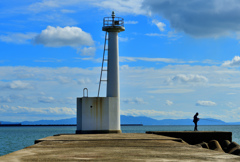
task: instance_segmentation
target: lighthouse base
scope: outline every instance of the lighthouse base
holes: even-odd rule
[[[77,98],[77,127],[76,134],[94,134],[113,133],[121,133],[120,126],[120,119],[119,102],[119,98],[115,97],[85,97],[81,98]]]
[[[92,130],[86,131],[76,130],[76,134],[111,134],[118,133],[122,133],[121,130]]]

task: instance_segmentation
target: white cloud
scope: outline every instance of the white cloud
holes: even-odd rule
[[[62,76],[58,76],[57,79],[58,79],[60,83],[64,84],[69,83],[73,80],[68,77]]]
[[[171,110],[176,112],[180,107],[182,111],[192,110],[192,106],[199,100],[199,96],[204,96],[204,98],[209,98],[215,96],[219,114],[226,109],[226,102],[230,101],[238,105],[239,105],[237,98],[239,98],[238,89],[233,88],[239,86],[240,80],[239,76],[240,74],[239,70],[234,69],[221,66],[206,66],[174,65],[170,65],[158,68],[154,67],[138,67],[125,64],[121,67],[120,65],[121,95],[122,110],[138,107],[137,109],[142,111],[135,114],[144,115],[144,110],[148,110],[148,107],[156,111],[162,112],[167,115],[162,115],[162,118],[177,118],[177,113],[166,113],[163,112],[167,105],[165,105],[166,100],[174,97],[178,98],[178,103],[171,104]],[[1,100],[8,104],[12,107],[16,107],[20,105],[23,107],[45,108],[50,107],[68,107],[70,104],[73,105],[77,96],[81,97],[83,88],[87,87],[89,90],[89,96],[94,96],[97,94],[98,86],[95,81],[99,81],[100,67],[89,68],[59,67],[61,68],[41,67],[11,66],[0,66],[0,83],[1,87],[5,87],[14,81],[20,80],[24,83],[28,83],[35,88],[30,91],[24,91],[24,94],[16,88],[11,90],[2,88],[0,92]],[[164,81],[168,78],[172,78],[180,74],[191,74],[197,77],[197,75],[206,77],[209,81],[207,84],[184,84],[171,84],[167,85]],[[27,96],[24,98],[14,99],[9,96],[13,94]],[[236,94],[231,96],[227,95],[228,92],[234,93]],[[56,115],[52,114],[51,118],[56,117]],[[192,118],[194,112],[196,111],[192,112],[190,117]],[[38,102],[41,99],[46,102]],[[178,118],[185,117],[187,115],[183,115]],[[125,104],[127,102],[136,104]],[[129,111],[127,114],[135,113]],[[188,78],[191,78],[187,75],[184,75]],[[149,111],[146,115],[151,114]],[[24,80],[19,79],[24,77]],[[30,114],[25,116],[32,116]],[[66,99],[70,96],[69,100]],[[183,82],[187,82],[185,79]],[[193,81],[189,83],[194,83]],[[52,97],[52,99],[47,97]],[[154,98],[149,97],[154,96]]]
[[[236,95],[238,93],[227,93],[227,95]]]
[[[62,13],[73,13],[74,11],[68,8],[72,6],[81,6],[96,7],[107,10],[108,12],[113,11],[120,14],[141,15],[154,16],[156,15],[169,21],[171,27],[175,29],[178,32],[184,32],[195,37],[214,37],[214,38],[222,36],[231,35],[232,32],[239,33],[240,31],[239,15],[240,9],[239,11],[240,6],[237,0],[221,0],[221,4],[218,0],[208,0],[208,2],[196,0],[186,1],[177,1],[172,4],[172,0],[153,1],[141,0],[103,0],[99,1],[95,0],[88,1],[78,0],[70,0],[66,1],[62,0],[45,0],[38,2],[34,3],[27,8],[27,11],[21,10],[25,13],[28,12],[32,14],[32,11],[36,13],[46,11],[51,11],[51,18],[45,18],[53,21],[60,20],[65,16],[57,14],[53,15],[56,11],[60,11]],[[164,30],[164,25],[160,23],[158,26],[161,31]],[[126,24],[134,24],[137,22],[131,21],[126,21]],[[63,19],[68,21],[69,17]]]
[[[232,121],[239,121],[240,111],[240,107],[232,109],[230,109],[226,110],[226,114],[225,115]],[[234,106],[235,108],[235,105]]]
[[[146,102],[141,98],[135,97],[137,98],[128,98],[122,99],[122,102],[129,104],[146,104]]]
[[[16,106],[0,105],[0,112],[3,113],[16,113],[14,114],[22,113],[26,114],[31,113],[37,114],[54,115],[75,115],[76,113],[76,112],[75,108],[60,107],[56,107],[40,108],[27,107],[21,106]]]
[[[193,92],[196,90],[192,89],[185,89],[171,88],[162,88],[164,89],[159,89],[148,91],[148,93],[159,94],[171,94],[172,92],[172,94],[187,93]]]
[[[78,84],[82,85],[91,83],[91,80],[89,78],[85,78],[83,79],[79,79],[77,80]]]
[[[49,8],[55,8],[60,7],[60,4],[58,3],[54,3],[57,1],[51,0],[43,0],[45,1],[35,3],[29,6],[29,10],[38,11],[45,10]]]
[[[195,37],[217,37],[229,35],[233,32],[240,32],[240,24],[239,20],[240,10],[240,6],[237,0],[221,0],[221,2],[218,0],[213,0],[203,1],[195,0],[187,1],[189,0],[179,1],[166,0],[158,1],[152,1],[144,0],[142,4],[142,8],[146,12],[151,11],[152,15],[156,14],[166,19],[170,22],[171,27],[178,31],[186,33]]]
[[[21,93],[20,95],[18,94],[13,94],[8,97],[12,100],[17,100],[25,98],[24,97]]]
[[[43,58],[40,60],[36,60],[33,62],[45,62],[43,63],[50,62],[62,62],[62,60],[54,58]]]
[[[240,66],[240,57],[239,56],[235,56],[231,61],[226,61],[221,65],[224,66],[231,66],[229,67],[234,66]]]
[[[166,26],[164,23],[160,22],[159,21],[154,19],[153,21],[152,19],[152,23],[153,23],[158,27],[161,32],[165,31],[165,29],[164,29]]]
[[[155,58],[139,57],[120,57],[120,62],[131,62],[142,61],[157,62],[173,63],[183,63],[185,62],[177,59],[161,58]]]
[[[82,0],[67,0],[69,1],[63,0],[45,0],[38,2],[34,3],[29,6],[28,6],[27,10],[37,13],[45,11],[53,10],[54,11],[58,9],[64,13],[71,13],[74,11],[67,9],[69,5],[70,6],[75,6],[73,7],[79,6],[83,6],[85,5],[89,7],[90,6],[98,7],[101,8],[106,9],[111,11],[115,11],[120,13],[137,14],[146,14],[146,10],[144,9],[142,9],[142,4],[143,0],[128,0],[127,2],[124,0],[92,0],[88,1]]]
[[[163,37],[168,36],[166,34],[152,33],[148,33],[144,35],[150,36],[154,36]]]
[[[189,75],[179,74],[171,78],[168,78],[166,82],[169,84],[174,83],[179,83],[183,84],[194,83],[192,84],[197,83],[204,83],[208,82],[208,80],[205,76],[199,75]]]
[[[67,0],[69,1],[61,0],[44,0],[39,2],[33,3],[29,6],[28,5],[28,10],[38,13],[39,12],[47,11],[48,10],[52,10],[60,8],[63,8],[69,6],[75,6],[85,2],[82,0]],[[68,11],[67,14],[68,12],[73,10],[62,9],[61,12],[62,10],[64,11]],[[70,14],[71,13],[73,12],[70,12]],[[62,12],[64,13],[66,12]]]
[[[42,82],[47,81],[50,83],[52,83],[48,81],[55,81],[61,83],[67,83],[65,82],[73,83],[70,81],[76,80],[80,78],[88,78],[87,80],[94,78],[100,74],[100,69],[98,68],[85,69],[81,68],[61,67],[57,68],[45,67],[35,67],[15,66],[1,66],[0,69],[1,73],[0,74],[0,80],[12,80],[8,82],[0,82],[1,83],[1,87],[10,88],[29,88],[36,84],[32,84],[33,81],[40,81],[40,83],[44,83]],[[26,79],[24,80],[18,80],[20,79]],[[30,87],[26,86],[30,85]]]
[[[33,89],[32,85],[29,84],[29,83],[21,81],[22,80],[15,80],[13,81],[8,83],[4,83],[6,84],[2,86],[3,88],[14,89],[20,90],[29,89]]]
[[[118,37],[119,41],[123,42],[127,42],[129,40],[128,37],[122,38],[124,37],[119,37],[119,39]]]
[[[0,96],[0,103],[9,103],[13,101],[8,97],[6,97]]]
[[[122,65],[121,67],[120,65],[120,70],[125,70],[129,69],[129,65]]]
[[[210,101],[197,101],[196,106],[215,106],[218,105],[214,102]]]
[[[72,10],[62,9],[61,12],[64,13],[75,13],[77,11]]]
[[[72,105],[76,105],[76,98],[72,97],[67,97],[59,101],[60,102],[63,104],[67,104],[67,105],[71,104]]]
[[[11,43],[22,44],[29,43],[30,40],[34,38],[37,34],[35,33],[29,33],[25,34],[21,33],[12,33],[8,35],[0,35],[0,40],[3,42]]]
[[[226,106],[230,108],[234,108],[238,106],[237,105],[231,102],[228,102],[227,104],[226,102]]]
[[[162,34],[156,33],[148,33],[144,35],[154,37],[156,36],[159,37],[166,37],[170,39],[171,40],[176,40],[181,38],[182,37],[179,33],[178,35],[175,31],[170,31],[168,32],[167,33],[167,34],[160,33]]]
[[[86,61],[90,61],[98,63],[102,63],[102,58],[86,57],[79,57],[74,59]]]
[[[139,22],[137,21],[125,21],[124,24],[137,24]]]
[[[0,103],[9,103],[13,102],[17,100],[23,99],[25,97],[22,95],[18,95],[12,94],[14,95],[4,96],[0,96]]]
[[[95,54],[96,48],[94,47],[85,47],[81,49],[80,48],[80,52],[82,56],[94,56]]]
[[[38,102],[45,103],[51,103],[55,102],[55,99],[52,97],[48,97],[42,96],[44,97],[40,97],[38,100]]]
[[[53,47],[69,46],[73,47],[90,46],[94,44],[94,43],[90,34],[85,32],[80,28],[76,27],[70,27],[68,26],[63,28],[59,27],[55,27],[49,26],[38,35],[33,39],[33,43],[36,44],[43,44],[44,46]]]
[[[142,8],[142,4],[143,0],[127,0],[129,1],[121,0],[104,0],[102,1],[94,1],[92,4],[101,8],[107,9],[111,11],[117,11],[114,13],[135,14],[148,14],[146,10]]]
[[[174,103],[172,101],[168,100],[166,100],[166,105],[170,106]]]

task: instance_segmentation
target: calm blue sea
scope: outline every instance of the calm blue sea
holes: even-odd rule
[[[35,140],[54,135],[56,134],[75,133],[76,127],[74,126],[36,126],[38,127],[30,126],[25,126],[27,127],[22,126],[18,127],[19,126],[13,127],[0,127],[0,156],[19,150],[31,145],[33,145]],[[122,126],[121,128],[123,133],[144,133],[147,131],[191,131],[193,130],[193,126]],[[234,141],[240,144],[240,125],[236,125],[232,126],[231,125],[221,126],[200,126],[202,125],[198,126],[199,131],[228,131],[233,133],[233,141]]]

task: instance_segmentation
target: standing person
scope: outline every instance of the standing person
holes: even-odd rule
[[[194,131],[198,131],[197,127],[197,123],[199,120],[199,118],[197,116],[199,115],[198,112],[194,115],[193,119],[194,125],[195,123]]]

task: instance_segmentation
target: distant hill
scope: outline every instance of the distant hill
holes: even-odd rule
[[[57,124],[76,124],[76,118],[72,118],[68,119],[54,120],[47,120],[31,121],[25,121],[21,122],[23,126],[24,125],[39,125],[43,124],[41,125],[54,124],[52,125]]]
[[[120,116],[121,124],[136,124],[151,125],[158,125],[159,122],[157,122],[159,121],[148,117],[144,117],[142,116],[138,117],[128,116],[122,115]]]
[[[202,118],[204,119],[200,119],[198,124],[201,125],[230,125],[230,124],[223,121],[217,119],[207,118]]]
[[[232,125],[240,125],[240,122],[230,122],[227,124]]]
[[[167,119],[159,120],[153,119],[149,117],[141,116],[137,116],[139,117],[121,115],[121,124],[134,124],[153,125],[194,125],[192,119]],[[67,124],[65,125],[72,124],[76,124],[76,118],[71,118],[69,119],[53,120],[49,120],[29,121],[25,121],[21,122],[23,126],[24,125],[54,125]],[[240,122],[228,123],[225,122],[217,119],[207,118],[203,118],[205,119],[200,119],[198,125],[240,125]],[[3,124],[10,124],[15,123],[17,122],[12,122],[0,121]]]
[[[0,121],[1,124],[20,124],[20,122],[12,122],[4,121]]]
[[[194,125],[193,120],[194,119],[168,119],[158,120],[147,117],[141,116],[138,117],[128,116],[121,115],[121,124],[135,124],[152,125]],[[229,124],[223,121],[216,119],[208,118],[204,118],[206,119],[200,119],[198,123],[198,125],[229,125]]]

